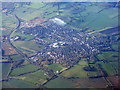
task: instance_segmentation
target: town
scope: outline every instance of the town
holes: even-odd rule
[[[38,44],[44,47],[38,51],[35,55],[31,56],[29,56],[30,62],[35,63],[39,65],[47,65],[55,63],[61,64],[62,66],[67,67],[75,65],[81,58],[85,58],[85,57],[89,58],[89,61],[91,61],[95,62],[93,58],[94,55],[98,54],[100,49],[99,50],[98,46],[102,44],[101,43],[105,46],[107,41],[103,40],[103,39],[107,37],[105,37],[91,36],[82,32],[74,30],[75,29],[66,28],[65,25],[61,19],[61,21],[55,22],[51,20],[46,21],[48,22],[41,24],[44,26],[38,25],[35,27],[23,27],[21,28],[16,32],[27,35],[32,35],[35,37],[32,39],[31,40],[36,42]],[[16,39],[21,38],[16,36],[11,38],[14,38],[14,41],[16,41]],[[63,24],[61,26],[60,22],[62,21]],[[109,45],[106,46],[109,47]],[[59,18],[58,20],[60,20]]]

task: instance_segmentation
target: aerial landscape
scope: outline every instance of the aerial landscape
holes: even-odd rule
[[[2,19],[2,25],[0,28],[1,34],[0,32],[1,37],[0,39],[1,43],[2,55],[2,60],[1,58],[0,63],[2,66],[2,78],[0,81],[2,84],[2,88],[120,88],[119,77],[120,76],[119,71],[119,48],[120,38],[118,29],[120,28],[118,19],[120,16],[118,13],[120,6],[119,2],[2,2],[2,6],[0,16],[1,21]]]

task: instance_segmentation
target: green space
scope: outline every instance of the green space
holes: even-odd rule
[[[14,10],[13,14],[15,14],[21,19],[25,21],[28,21],[35,18],[36,17],[40,16],[41,13],[42,12],[33,8],[28,8],[30,7],[22,6],[24,7],[20,7],[15,10]],[[24,17],[23,18],[23,16],[24,16]]]
[[[28,73],[36,70],[40,68],[40,67],[30,64],[27,64],[27,65],[20,67],[16,68],[13,70],[12,71],[10,75],[17,75],[25,73]]]
[[[92,33],[93,33],[101,31],[101,29],[107,28],[110,27],[114,27],[118,26],[118,18],[116,17],[118,13],[117,9],[118,10],[117,8],[102,9],[104,8],[100,6],[90,6],[88,7],[83,7],[87,9],[86,10],[82,12],[78,13],[80,14],[74,15],[73,13],[73,17],[77,20],[73,20],[71,26],[69,26],[75,29],[80,30],[82,30],[73,26],[75,26],[75,25],[83,27],[84,30],[84,28],[88,28],[90,29],[85,32],[89,33],[87,32]],[[82,18],[84,20],[85,21],[81,22]],[[81,17],[81,18],[77,18],[77,17]],[[100,11],[102,12],[99,12]],[[93,31],[94,30],[96,31]]]
[[[14,40],[13,45],[23,52],[24,53],[29,55],[30,54],[37,53],[35,52],[39,51],[41,46],[37,44],[33,41],[15,41]]]
[[[62,73],[61,75],[68,78],[71,77],[76,77],[83,78],[84,77],[95,76],[99,75],[99,72],[97,71],[85,71],[83,68],[89,65],[88,64],[86,61],[81,61],[76,65],[75,65],[70,69]]]
[[[78,79],[73,79],[71,80],[73,84],[74,87],[77,88],[93,88],[91,89],[96,88],[101,88],[101,87],[105,88],[107,84],[108,84],[104,78],[97,78],[93,79],[87,78],[82,78]]]
[[[47,68],[54,70],[54,72],[58,72],[57,71],[59,72],[65,68],[61,65],[59,64],[52,64],[47,66],[49,67]]]
[[[20,7],[15,10],[14,10],[13,14],[15,14],[21,19],[25,21],[28,21],[37,17],[43,17],[50,18],[57,15],[56,14],[56,13],[51,12],[55,10],[56,10],[56,7],[52,7],[52,5],[51,4],[47,4],[46,6],[46,4],[41,2],[41,3],[32,2],[30,5],[25,5],[22,7]],[[43,15],[46,13],[44,12],[50,12],[52,13],[48,15]]]
[[[0,63],[2,66],[2,78],[6,78],[8,74],[9,70],[10,72],[11,66],[12,63]]]
[[[106,63],[102,62],[96,62],[102,66],[103,70],[105,70],[109,76],[113,75],[118,74],[118,62],[110,62]]]
[[[15,61],[22,60],[22,56],[20,55],[12,55],[9,57],[11,57],[13,61]]]
[[[118,51],[119,49],[118,50],[119,46],[119,42],[116,42],[118,43],[112,44],[112,49]]]
[[[114,61],[118,61],[118,52],[108,51],[106,52],[102,52],[102,53],[97,55],[97,57],[100,61],[101,60]]]
[[[30,2],[32,3],[30,5],[26,5],[26,7],[34,8],[37,9],[43,7],[45,4],[42,2],[36,2],[38,3],[34,2]]]
[[[11,79],[13,80],[4,81],[2,84],[4,89],[5,88],[38,88],[38,87],[34,85],[24,81],[20,80]]]
[[[15,33],[12,33],[10,37],[19,36],[23,38],[24,40],[28,40],[34,38],[34,36],[30,35],[23,34],[14,32]]]
[[[54,71],[58,77],[51,80],[47,82],[44,86],[48,88],[74,88],[72,87],[81,88],[92,88],[96,87],[101,88],[107,87],[108,83],[105,78],[107,78],[109,82],[109,76],[113,77],[118,74],[119,68],[118,63],[119,65],[118,56],[119,58],[118,51],[118,47],[119,41],[117,42],[118,38],[119,40],[119,35],[115,34],[111,36],[100,31],[108,30],[108,33],[111,28],[117,27],[118,25],[118,8],[116,7],[109,6],[110,3],[94,3],[96,2],[90,3],[60,3],[60,15],[58,15],[58,3],[51,3],[35,2],[31,2],[29,5],[17,3],[14,5],[16,9],[11,10],[11,9],[7,11],[8,13],[3,12],[3,14],[0,13],[0,20],[2,20],[2,26],[0,26],[0,27],[2,31],[0,34],[5,35],[9,35],[9,34],[12,30],[14,30],[10,37],[20,36],[22,38],[16,41],[12,40],[11,41],[16,48],[21,51],[24,55],[31,56],[36,54],[36,53],[44,48],[44,45],[41,45],[32,40],[35,37],[33,35],[29,35],[18,33],[19,29],[15,31],[14,28],[17,26],[18,22],[14,15],[16,15],[20,20],[23,23],[27,21],[33,20],[38,17],[48,19],[49,21],[49,18],[56,17],[60,18],[67,23],[65,26],[65,31],[68,28],[74,29],[78,31],[83,31],[83,33],[87,33],[89,38],[87,38],[87,39],[91,38],[91,42],[98,34],[99,37],[103,36],[104,37],[99,40],[102,40],[106,42],[106,44],[101,45],[102,43],[99,45],[98,44],[94,47],[99,48],[103,46],[103,47],[104,48],[99,50],[106,50],[110,47],[107,47],[109,43],[113,45],[109,46],[114,50],[108,51],[100,51],[98,55],[95,56],[97,57],[92,57],[91,56],[90,61],[86,61],[89,59],[89,56],[81,59],[78,64],[75,64],[72,68],[68,69],[59,64],[57,64],[43,65],[44,63],[41,65],[46,66],[46,68],[41,70],[41,66],[37,66],[33,64],[30,64],[30,62],[24,58],[24,62],[21,64],[20,60],[22,61],[23,57],[22,56],[18,54],[7,56],[3,56],[1,60],[0,60],[2,67],[2,73],[3,79],[6,79],[9,72],[10,72],[12,64],[14,65],[13,69],[8,77],[8,80],[4,81],[3,82],[3,88],[39,88],[36,86],[39,86],[44,83],[49,79],[51,79],[51,76],[53,75],[52,70]],[[46,41],[50,44],[54,42],[52,39],[55,39],[49,35],[49,33],[59,35],[56,30],[52,30],[55,31],[51,33],[52,32],[47,31],[47,32],[43,31],[45,34],[42,39]],[[49,55],[45,54],[48,51],[53,50],[52,54],[54,55],[58,54],[56,52],[60,53],[58,49],[57,51],[57,48],[50,48],[50,50],[47,46],[48,50],[46,49],[40,57],[41,58],[46,61],[47,56],[49,58]],[[103,73],[108,73],[108,77],[100,77],[99,76]],[[9,63],[10,58],[11,59],[16,62]],[[69,49],[69,46],[75,45],[73,44],[68,45],[68,46],[66,50]],[[97,76],[99,77],[99,78],[90,78],[88,77],[92,77]],[[53,57],[54,58],[61,56],[62,55],[58,55],[58,56]],[[75,37],[75,34],[72,34],[72,37]],[[75,50],[73,54],[78,51],[73,48]],[[56,42],[62,39],[63,38],[57,40],[56,38]],[[72,39],[68,38],[68,40],[72,41]],[[110,39],[110,43],[106,40]],[[84,57],[84,53],[80,52],[82,56],[82,53]],[[61,74],[57,74],[58,73],[60,72],[63,71]],[[2,28],[6,29],[7,30],[2,30]],[[112,79],[111,82],[112,84],[114,81],[114,79],[112,83]],[[108,38],[107,35],[111,37]],[[77,46],[78,44],[80,42],[77,42]],[[45,47],[46,46],[47,43],[45,43]],[[49,70],[51,72],[46,72]],[[68,63],[70,62],[67,62],[64,64]],[[84,39],[84,35],[83,38],[81,39]],[[47,38],[50,37],[51,39]],[[92,42],[89,43],[93,44]],[[50,57],[52,57],[52,56],[51,54]],[[86,34],[85,37],[87,36]],[[55,38],[57,37],[56,35]],[[105,48],[104,45],[106,46]],[[11,49],[13,48],[8,48]]]
[[[72,88],[72,83],[71,82],[59,77],[55,79],[48,82],[45,86],[48,88]]]
[[[47,80],[47,78],[49,78],[45,73],[44,71],[40,70],[38,71],[36,71],[36,72],[24,75],[22,76],[26,78],[24,80],[31,83],[36,84],[42,84],[46,82]]]
[[[16,18],[12,15],[8,15],[2,14],[2,27],[10,29],[11,28],[15,28],[17,23],[17,22]]]

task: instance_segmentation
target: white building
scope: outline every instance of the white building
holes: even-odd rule
[[[50,20],[59,25],[65,26],[63,25],[67,24],[62,20],[58,18],[55,18]]]

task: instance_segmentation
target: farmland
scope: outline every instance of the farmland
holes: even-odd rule
[[[87,62],[83,61],[80,61],[78,65],[76,65],[70,69],[62,73],[61,75],[68,78],[70,77],[74,77],[83,78],[91,76],[96,76],[100,74],[96,71],[97,72],[93,71],[86,71],[82,68],[88,65]]]
[[[31,72],[36,70],[40,68],[34,65],[29,64],[15,69],[14,69],[11,74],[11,75],[15,76],[13,75],[18,75]]]
[[[58,79],[53,79],[55,80],[51,81],[47,84],[45,86],[49,88],[54,88],[52,87],[57,88],[72,88],[72,83],[68,81],[61,78],[56,78]]]
[[[38,87],[27,82],[20,80],[16,80],[12,79],[14,80],[8,80],[10,81],[3,82],[3,87],[10,88],[19,88],[17,87],[25,88],[29,88],[27,87],[32,88],[36,88]],[[17,83],[16,84],[16,82],[17,82]]]
[[[13,44],[20,50],[24,53],[27,54],[32,54],[40,50],[40,48],[38,47],[41,47],[37,45],[37,44],[33,42],[35,41],[15,41]]]
[[[2,12],[2,28],[0,28],[3,34],[1,39],[2,45],[2,58],[0,61],[2,65],[3,79],[3,88],[38,88],[42,87],[49,88],[101,88],[118,87],[117,82],[119,75],[118,71],[119,65],[118,67],[119,62],[118,57],[119,57],[118,52],[119,54],[118,46],[120,38],[118,32],[119,27],[118,22],[118,11],[119,5],[116,3],[107,3],[102,2],[96,3],[90,2],[86,3],[78,2],[53,2],[49,3],[41,2],[17,2],[11,3],[3,3]]]

